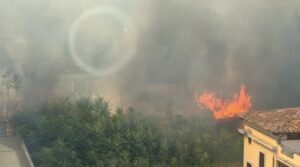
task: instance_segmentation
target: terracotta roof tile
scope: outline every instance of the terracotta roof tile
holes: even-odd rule
[[[300,107],[296,108],[292,108],[276,109],[265,111],[260,111],[248,112],[240,116],[244,120],[257,126],[274,134],[293,133],[300,133]]]

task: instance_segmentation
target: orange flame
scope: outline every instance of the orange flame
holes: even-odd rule
[[[229,101],[220,99],[220,98],[215,97],[215,94],[211,92],[205,91],[202,95],[198,96],[196,96],[196,100],[198,104],[207,108],[211,111],[216,119],[220,119],[231,118],[235,117],[239,114],[247,112],[248,110],[252,105],[251,100],[251,96],[247,95],[247,90],[245,85],[242,85],[240,91],[239,95],[234,95],[233,100]]]

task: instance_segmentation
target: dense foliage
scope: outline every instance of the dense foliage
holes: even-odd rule
[[[187,118],[179,115],[170,117],[148,116],[130,109],[127,111],[118,110],[111,114],[108,104],[101,99],[95,101],[91,101],[87,99],[82,99],[74,103],[67,101],[51,103],[40,108],[35,111],[31,110],[26,110],[15,115],[13,121],[17,131],[23,138],[30,152],[36,167],[201,167],[218,166],[222,167],[229,166],[238,166],[241,159],[242,152],[241,147],[241,137],[234,132],[223,128],[217,125],[206,124],[200,116],[195,116]]]

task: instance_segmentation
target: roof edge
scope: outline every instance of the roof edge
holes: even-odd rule
[[[280,139],[280,136],[281,134],[276,135],[256,125],[245,120],[242,120],[245,122],[243,123],[247,125],[252,128],[253,128],[261,133],[262,133],[268,136],[269,137],[273,138],[274,139],[279,143]]]

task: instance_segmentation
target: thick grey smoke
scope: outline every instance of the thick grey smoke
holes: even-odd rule
[[[202,92],[207,89],[222,92],[222,96],[229,97],[239,90],[241,84],[246,84],[253,99],[254,109],[294,106],[300,106],[300,69],[298,65],[300,61],[300,3],[296,0],[276,1],[245,0],[241,1],[227,0],[223,1],[211,0],[126,0],[87,0],[83,1],[75,0],[54,0],[50,1],[30,0],[26,1],[16,0],[0,2],[0,58],[2,67],[13,67],[22,74],[23,78],[22,92],[26,103],[37,104],[54,97],[65,96],[76,97],[80,95],[102,95],[113,103],[125,107],[130,105],[141,110],[173,111],[177,112],[193,110],[196,106],[193,97],[195,92]],[[74,21],[85,11],[96,6],[108,6],[115,7],[130,17],[136,28],[137,37],[136,50],[134,57],[123,67],[117,72],[104,77],[95,76],[78,67],[72,58],[68,45],[68,35]],[[105,67],[110,63],[103,55],[111,42],[118,40],[118,36],[113,35],[127,30],[121,24],[121,29],[113,30],[104,22],[95,26],[94,20],[88,20],[82,27],[82,33],[79,39],[79,50],[92,66],[99,64]],[[113,17],[107,16],[106,20],[111,18],[109,24],[118,26]],[[123,55],[120,49],[118,54]],[[103,20],[103,16],[98,16]]]

